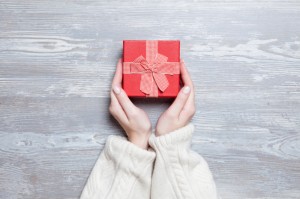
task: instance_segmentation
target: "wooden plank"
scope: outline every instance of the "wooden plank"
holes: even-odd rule
[[[45,193],[52,198],[58,198],[63,195],[67,198],[69,193],[62,193],[64,189],[79,194],[85,180],[84,176],[88,175],[102,148],[107,136],[112,134],[123,135],[120,128],[114,129],[118,125],[109,115],[107,109],[108,99],[98,98],[59,98],[47,99],[39,98],[17,99],[13,101],[9,98],[2,101],[1,108],[6,114],[1,115],[1,121],[6,121],[2,126],[0,144],[2,171],[5,175],[2,182],[5,188],[2,193],[10,195],[18,194],[26,198],[27,194],[22,191],[26,186],[29,198],[35,189],[42,191],[34,194],[38,198],[42,198]],[[223,104],[216,107],[221,109],[217,112],[204,107],[201,112],[196,114],[193,120],[197,128],[193,141],[193,148],[205,157],[209,162],[222,192],[224,196],[240,197],[271,196],[264,189],[273,190],[272,194],[277,197],[284,189],[292,190],[284,196],[292,197],[297,191],[297,186],[299,182],[299,134],[291,126],[297,125],[298,112],[291,112],[287,116],[292,119],[284,119],[281,112],[283,107],[266,111],[264,107],[248,108],[242,111],[231,109],[230,114]],[[155,110],[148,112],[153,123],[160,112],[168,106],[169,101],[162,101],[159,106],[155,106]],[[149,111],[150,107],[154,108],[153,101],[149,100],[145,103],[140,100],[135,100],[138,106]],[[10,187],[12,182],[5,184],[15,174],[15,183],[23,182],[16,191]],[[249,186],[256,185],[264,182],[265,187],[255,186],[249,190],[239,191]],[[31,186],[32,177],[37,181]],[[232,179],[236,179],[237,184],[232,184]],[[276,121],[280,121],[280,125],[275,125]],[[58,190],[55,194],[50,190]],[[17,166],[22,164],[22,170]],[[49,187],[48,191],[42,188]],[[29,171],[34,168],[34,173]],[[273,183],[275,177],[277,182]]]

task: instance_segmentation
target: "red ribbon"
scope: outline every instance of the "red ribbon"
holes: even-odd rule
[[[168,88],[169,84],[168,80],[165,74],[169,74],[171,75],[175,74],[179,74],[179,62],[167,62],[168,59],[169,58],[161,54],[157,53],[157,41],[152,41],[147,41],[146,46],[146,52],[147,60],[142,55],[138,57],[132,62],[124,62],[124,69],[123,73],[130,73],[128,74],[140,73],[141,75],[140,90],[147,95],[151,97],[158,97],[158,89],[163,92]]]

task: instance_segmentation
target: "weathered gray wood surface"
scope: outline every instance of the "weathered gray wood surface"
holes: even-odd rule
[[[122,130],[108,112],[110,83],[114,72],[117,59],[122,53],[122,39],[180,39],[182,43],[181,51],[196,85],[197,112],[193,120],[196,130],[193,140],[193,148],[207,159],[215,177],[220,194],[224,199],[259,198],[300,198],[300,4],[299,0],[277,1],[193,1],[189,0],[181,1],[145,1],[125,2],[121,0],[106,1],[96,0],[81,1],[77,0],[0,0],[0,198],[7,199],[25,198],[57,199],[78,198],[90,172],[105,142],[106,137],[111,134],[122,134]],[[133,100],[137,104],[148,112],[153,123],[162,111],[168,107],[170,100]]]

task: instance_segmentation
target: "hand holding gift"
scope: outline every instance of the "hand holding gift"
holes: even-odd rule
[[[191,120],[194,115],[196,110],[195,103],[195,99],[194,88],[192,80],[186,68],[183,60],[181,60],[180,70],[181,76],[184,86],[180,91],[178,95],[172,104],[160,117],[157,122],[155,131],[155,135],[158,136],[164,135],[182,127],[186,126]]]
[[[141,109],[135,106],[128,97],[124,90],[121,88],[122,76],[122,59],[120,59],[118,63],[115,75],[112,83],[111,96],[111,103],[109,109],[110,112],[113,116],[119,123],[125,131],[129,141],[142,148],[147,149],[148,147],[148,139],[151,134],[151,124],[149,119],[146,113]]]

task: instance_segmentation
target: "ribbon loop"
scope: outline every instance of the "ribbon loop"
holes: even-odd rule
[[[168,80],[165,74],[169,74],[173,75],[174,73],[174,64],[167,62],[168,58],[165,56],[158,53],[157,53],[154,60],[151,62],[145,59],[142,55],[135,59],[130,65],[130,69],[131,73],[142,73],[141,77],[140,90],[145,93],[150,95],[151,96],[158,96],[158,89],[153,89],[154,87],[153,83],[154,84],[158,87],[160,91],[164,92],[167,88],[169,84]],[[156,92],[152,91],[156,90]]]
[[[155,79],[156,84],[161,91],[164,92],[165,90],[169,85],[169,83],[165,75],[160,73],[153,73],[154,81]]]
[[[151,94],[152,86],[153,77],[152,79],[152,73],[144,73],[141,77],[140,90],[146,94],[150,95]]]

